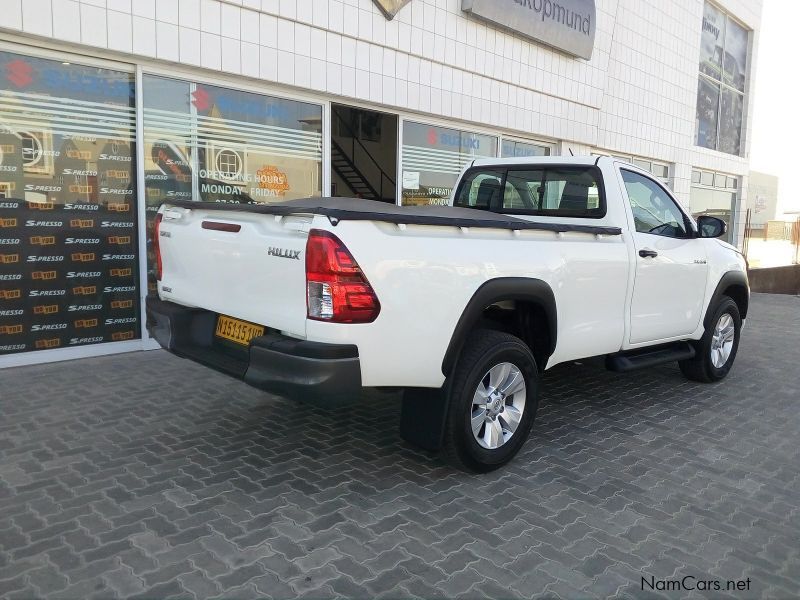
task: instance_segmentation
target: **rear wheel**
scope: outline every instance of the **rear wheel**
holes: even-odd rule
[[[737,304],[729,297],[723,296],[715,308],[703,337],[695,343],[696,355],[693,359],[678,362],[682,373],[690,380],[708,383],[721,380],[727,376],[734,362],[738,349],[741,327],[741,319]]]
[[[492,330],[477,330],[468,340],[455,367],[449,388],[449,408],[445,430],[444,449],[449,461],[460,469],[476,472],[486,472],[499,468],[514,457],[527,439],[537,410],[538,392],[538,378],[535,360],[529,348],[518,338],[509,334]]]

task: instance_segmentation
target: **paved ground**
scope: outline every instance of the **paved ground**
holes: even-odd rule
[[[623,377],[588,366],[565,366],[546,375],[545,399],[532,439],[511,467],[481,478],[452,471],[437,458],[409,447],[397,436],[398,402],[383,395],[357,408],[326,412],[267,395],[161,351],[2,371],[0,380],[0,597],[262,597],[560,597],[657,596],[642,589],[642,576],[648,579],[750,580],[749,590],[712,596],[787,598],[800,595],[800,298],[756,295],[737,364],[727,382],[712,387],[688,383],[673,366]]]

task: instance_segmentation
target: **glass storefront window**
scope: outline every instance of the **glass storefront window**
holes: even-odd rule
[[[497,157],[498,137],[407,121],[403,125],[402,192],[402,204],[407,205],[436,204],[447,204],[453,187],[466,164],[478,157]]]
[[[735,155],[741,154],[741,135],[743,123],[744,94],[747,71],[749,32],[713,5],[706,2],[702,24],[698,90],[696,113],[696,142],[699,146]]]
[[[148,205],[156,205],[170,198],[179,197],[216,202],[266,203],[321,195],[322,149],[322,106],[241,91],[148,75],[143,80],[144,103],[145,165]]]
[[[699,82],[697,103],[696,110],[696,136],[698,145],[707,148],[716,149],[718,134],[720,92],[719,85],[712,82],[701,76]]]
[[[734,21],[729,17],[726,24],[726,32],[725,41],[726,47],[724,69],[724,83],[738,90],[743,92],[745,88],[746,71],[747,67],[748,35],[748,31]]]
[[[741,136],[743,113],[744,108],[743,103],[744,99],[743,95],[727,88],[723,88],[720,115],[720,125],[719,150],[731,154],[739,155],[741,151]]]
[[[149,235],[152,228],[152,217],[163,202],[175,199],[233,203],[267,203],[322,195],[322,106],[182,80],[146,75],[143,80],[145,176]],[[151,273],[149,285],[151,293],[156,288]],[[148,256],[151,272],[153,257]]]
[[[670,176],[670,170],[669,165],[645,158],[628,155],[611,155],[600,151],[592,154],[596,156],[610,156],[615,159],[634,165],[641,169],[649,172],[660,180],[667,187],[671,187]]]
[[[693,171],[689,210],[694,218],[705,215],[713,216],[724,220],[728,225],[728,232],[724,239],[733,244],[735,223],[734,219],[737,207],[737,193],[730,188],[735,188],[737,178],[723,174],[704,171]]]
[[[504,139],[502,145],[502,151],[501,156],[504,158],[519,158],[526,157],[551,156],[551,149],[549,146],[506,139]]]
[[[0,51],[0,251],[0,354],[60,348],[136,339],[141,335],[137,238],[135,142],[135,85],[132,73],[38,58]]]
[[[667,165],[652,164],[651,168],[651,172],[657,177],[663,180],[668,179],[669,175],[669,170]]]

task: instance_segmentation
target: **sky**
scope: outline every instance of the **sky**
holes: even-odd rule
[[[800,3],[796,0],[764,0],[762,21],[755,75],[753,128],[751,146],[750,166],[752,170],[779,176],[779,210],[800,210],[800,187],[796,183],[800,150],[795,144],[800,144],[800,81],[796,76],[797,71],[792,58],[796,53],[798,32],[797,25],[800,20]]]

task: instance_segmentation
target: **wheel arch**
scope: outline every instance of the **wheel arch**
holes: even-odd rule
[[[749,300],[750,292],[748,279],[746,273],[742,271],[729,271],[723,275],[718,283],[707,307],[704,319],[704,328],[708,327],[715,307],[722,296],[727,296],[732,298],[737,305],[742,321],[746,318],[749,307]]]
[[[535,350],[530,340],[524,340],[534,352],[540,371],[545,368],[547,359],[555,352],[557,341],[557,307],[553,291],[549,284],[540,279],[508,277],[489,280],[480,286],[470,299],[456,325],[442,363],[442,373],[446,376],[450,375],[469,335],[482,320],[487,309],[499,303],[513,301],[536,309],[537,320],[543,320],[546,327],[546,339],[543,344]]]

